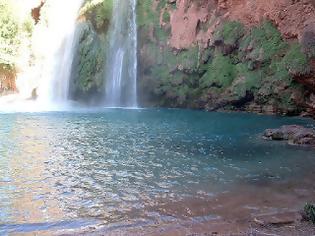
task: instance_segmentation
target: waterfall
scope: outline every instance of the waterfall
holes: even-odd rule
[[[41,12],[43,13],[39,22],[34,28],[31,43],[31,47],[25,47],[22,54],[26,62],[17,75],[17,83],[18,94],[6,96],[0,98],[0,110],[7,111],[45,111],[65,109],[68,104],[69,83],[73,61],[74,54],[78,40],[76,33],[76,23],[78,16],[79,10],[82,4],[83,0],[46,0]],[[32,100],[37,97],[36,101]]]
[[[113,15],[109,33],[109,44],[106,57],[105,80],[106,80],[105,87],[105,105],[111,107],[137,107],[137,36],[136,13],[136,0],[114,0],[113,11]]]
[[[39,50],[42,55],[42,62],[40,70],[41,72],[41,77],[38,89],[38,102],[46,105],[46,106],[62,104],[68,101],[69,83],[75,48],[77,42],[75,32],[76,21],[79,9],[82,3],[82,0],[52,0],[54,1],[49,1],[45,4],[50,4],[47,8],[47,27],[40,29],[38,36],[37,41],[41,41],[34,45],[41,45]]]

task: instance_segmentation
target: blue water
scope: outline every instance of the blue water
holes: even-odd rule
[[[178,211],[168,212],[167,202],[177,209],[188,207],[191,201],[204,201],[230,192],[235,194],[235,189],[243,189],[272,187],[285,183],[295,188],[305,184],[304,191],[311,195],[313,190],[307,185],[310,181],[307,176],[312,175],[315,162],[315,150],[308,148],[290,146],[283,142],[274,142],[263,140],[260,135],[267,128],[275,128],[285,124],[297,124],[314,127],[314,122],[309,119],[276,117],[237,113],[210,113],[186,110],[149,109],[135,110],[113,109],[98,110],[82,110],[67,112],[0,114],[0,234],[31,232],[60,232],[71,229],[80,230],[87,227],[102,228],[111,227],[118,228],[140,226],[180,220],[197,220],[201,217],[216,216],[210,207],[187,217]],[[183,202],[187,202],[187,206],[183,206]]]

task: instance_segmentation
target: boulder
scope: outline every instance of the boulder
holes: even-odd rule
[[[311,146],[315,147],[315,130],[311,128],[306,128],[302,126],[296,125],[287,125],[283,126],[278,129],[269,129],[265,130],[263,137],[267,139],[274,140],[284,140],[288,141],[289,144],[296,145],[300,145]]]

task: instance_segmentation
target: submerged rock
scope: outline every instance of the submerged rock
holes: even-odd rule
[[[296,222],[300,222],[301,220],[301,216],[299,212],[284,212],[282,213],[268,214],[264,214],[259,216],[254,219],[254,222],[259,225],[264,226],[270,225],[279,226],[288,225],[292,224]]]
[[[311,128],[306,128],[302,126],[296,125],[286,125],[284,126],[283,126],[278,129],[269,129],[265,130],[264,134],[264,138],[272,140],[287,140],[289,144],[296,145],[304,145],[311,146],[315,147],[315,130]]]

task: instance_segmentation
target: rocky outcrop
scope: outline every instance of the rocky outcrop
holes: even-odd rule
[[[303,145],[315,147],[315,130],[311,128],[306,128],[302,126],[296,125],[288,125],[286,126],[282,126],[281,128],[277,129],[267,129],[264,133],[264,138],[272,140],[284,140],[288,141],[289,144],[296,145]]]
[[[77,35],[78,39],[78,45],[72,67],[70,86],[70,95],[71,99],[84,103],[87,103],[93,105],[98,104],[102,99],[104,95],[104,68],[106,51],[106,47],[108,47],[107,37],[107,33],[111,19],[112,13],[113,1],[111,0],[104,1],[100,0],[96,1],[86,0],[80,10],[79,23]]]
[[[16,77],[15,72],[13,71],[1,68],[1,65],[0,68],[0,96],[3,95],[8,95],[6,94],[11,93],[15,91],[16,91],[16,87],[15,83]]]
[[[211,110],[243,110],[261,113],[275,113],[291,115],[303,114],[308,115],[314,115],[314,80],[315,76],[314,63],[315,38],[313,23],[315,19],[314,6],[310,0],[296,1],[285,0],[264,2],[255,0],[201,0],[195,1],[189,0],[165,1],[151,0],[147,3],[138,2],[139,46],[139,88],[142,104],[173,107],[186,107]]]
[[[78,46],[73,62],[71,77],[70,88],[70,97],[74,100],[79,101],[85,103],[96,103],[102,99],[104,74],[103,68],[104,64],[105,49],[101,38],[97,33],[95,29],[90,21],[84,21],[79,24],[78,28],[79,34],[78,33],[79,41]]]
[[[41,14],[41,10],[44,5],[45,1],[46,0],[43,0],[39,1],[37,6],[32,9],[31,12],[32,17],[34,20],[36,24],[40,21]]]
[[[272,0],[268,1],[252,0],[201,0],[197,1],[185,0],[177,0],[175,9],[171,11],[171,26],[172,32],[170,40],[171,46],[178,49],[188,48],[194,43],[198,43],[206,46],[208,42],[212,40],[215,30],[224,20],[237,21],[241,22],[247,27],[251,27],[259,25],[262,21],[267,19],[273,22],[286,39],[297,38],[301,41],[305,32],[309,28],[315,23],[315,8],[312,0],[295,1],[289,0]]]

